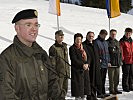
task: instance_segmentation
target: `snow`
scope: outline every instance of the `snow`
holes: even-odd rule
[[[54,43],[54,38],[55,38],[54,34],[57,29],[57,17],[54,15],[48,13],[48,9],[49,5],[48,1],[42,0],[0,0],[0,13],[1,11],[0,18],[0,52],[1,52],[12,43],[13,38],[16,33],[14,29],[14,25],[11,24],[11,22],[16,13],[21,10],[29,8],[37,9],[39,13],[39,22],[41,26],[39,30],[39,34],[37,40],[38,43],[48,52],[49,47]],[[109,21],[106,12],[106,10],[94,8],[84,7],[69,4],[61,3],[61,15],[59,18],[60,30],[61,28],[64,32],[65,36],[64,42],[66,42],[69,46],[73,44],[73,35],[78,32],[82,33],[85,38],[87,32],[90,31],[94,31],[95,33],[95,38],[96,38],[100,30],[103,29],[109,30]],[[133,16],[127,14],[121,13],[121,16],[111,19],[111,29],[113,28],[117,30],[118,31],[117,38],[118,40],[123,36],[125,28],[129,27],[133,28]],[[133,92],[127,93],[122,92],[124,93],[122,95],[118,95],[118,99],[121,100],[132,100],[133,96]],[[67,98],[67,100],[73,100],[73,99],[70,94],[70,84],[69,86],[69,90]],[[107,79],[106,87],[107,93],[108,91],[108,81]],[[120,82],[119,89],[122,90],[121,87],[121,79],[120,77]]]

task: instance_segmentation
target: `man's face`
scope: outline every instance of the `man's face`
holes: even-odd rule
[[[107,35],[105,34],[100,34],[100,37],[103,39],[105,39]]]
[[[87,40],[89,40],[91,43],[94,39],[94,33],[90,33],[86,36]]]
[[[129,39],[131,37],[132,33],[133,32],[125,32],[125,36]]]
[[[110,37],[113,39],[117,38],[116,37],[117,32],[113,31],[110,33]]]
[[[17,30],[17,35],[21,42],[27,45],[33,45],[31,44],[35,41],[38,34],[38,30],[39,26],[37,18],[32,18],[34,19],[23,19],[17,22],[15,26],[16,32]]]
[[[64,35],[58,35],[58,33],[55,37],[57,42],[60,43],[64,40]]]

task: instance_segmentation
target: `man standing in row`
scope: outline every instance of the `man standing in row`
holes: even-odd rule
[[[109,67],[108,68],[109,84],[109,90],[110,94],[119,94],[123,93],[119,91],[118,90],[119,79],[120,67],[122,64],[121,50],[120,49],[119,41],[116,40],[116,37],[117,31],[113,29],[111,30],[110,31],[110,36],[107,40],[108,44],[109,48],[108,46],[110,56],[110,60],[111,66]]]
[[[86,39],[83,43],[83,45],[87,48],[85,49],[87,53],[88,54],[89,54],[91,58],[89,70],[90,81],[91,87],[91,93],[90,97],[88,94],[87,96],[87,100],[97,100],[96,93],[96,89],[97,87],[101,87],[102,83],[101,79],[100,66],[99,67],[100,62],[99,59],[100,61],[98,53],[98,49],[96,45],[94,45],[94,36],[95,36],[94,32],[89,31],[86,36]]]
[[[131,28],[127,28],[126,27],[125,32],[124,36],[120,39],[120,45],[122,52],[122,62],[123,60],[122,70],[123,74],[122,75],[122,85],[123,91],[127,92],[132,91],[133,91],[133,41],[131,37],[133,30]]]
[[[62,30],[59,30],[55,32],[55,43],[50,47],[49,51],[49,55],[52,65],[56,67],[56,70],[59,77],[59,81],[58,81],[60,88],[65,90],[66,94],[67,93],[68,87],[68,77],[70,77],[70,70],[69,66],[70,68],[68,61],[68,53],[67,44],[63,42],[64,38],[64,35]],[[65,100],[65,96],[64,95],[64,100]]]
[[[98,37],[95,41],[96,44],[94,44],[98,46],[98,51],[100,58],[100,67],[102,82],[102,94],[104,94],[104,96],[109,96],[109,94],[106,94],[105,87],[106,76],[108,67],[111,66],[110,61],[109,53],[108,48],[108,44],[106,40],[105,39],[108,33],[107,32],[105,29],[102,29],[99,34]],[[98,97],[100,97],[102,96],[98,94],[97,98]],[[98,89],[100,89],[99,87]]]

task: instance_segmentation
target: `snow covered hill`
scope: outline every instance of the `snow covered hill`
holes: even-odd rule
[[[11,22],[15,14],[20,10],[30,8],[37,9],[39,13],[39,21],[41,25],[39,32],[39,37],[38,35],[37,41],[47,52],[49,48],[54,42],[54,34],[57,29],[57,17],[54,15],[48,13],[48,9],[49,5],[48,1],[42,0],[0,0],[0,48],[0,52],[2,52],[5,48],[11,44],[14,36],[16,34],[14,29],[14,25],[11,24]],[[59,17],[60,29],[62,29],[64,32],[65,36],[65,40],[64,40],[69,46],[73,44],[73,35],[78,32],[82,33],[85,38],[87,32],[90,31],[94,31],[96,35],[95,34],[95,38],[96,38],[100,30],[103,29],[109,30],[109,22],[107,17],[106,10],[79,6],[75,5],[61,3],[61,17]],[[117,30],[118,32],[117,39],[119,39],[123,36],[125,28],[128,27],[129,27],[133,28],[133,17],[132,15],[124,14],[122,12],[121,16],[111,19],[111,28],[113,28]],[[119,99],[120,100],[132,100],[133,96],[133,92],[129,92],[131,93],[123,93],[122,95],[118,95]],[[68,100],[72,99],[74,98],[70,97],[70,84],[69,87]],[[121,89],[121,81],[120,84],[119,89]],[[107,89],[108,87],[108,80],[107,82]]]

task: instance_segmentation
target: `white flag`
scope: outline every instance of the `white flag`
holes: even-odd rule
[[[60,0],[49,0],[49,13],[54,14],[60,16],[61,15],[60,12]]]

